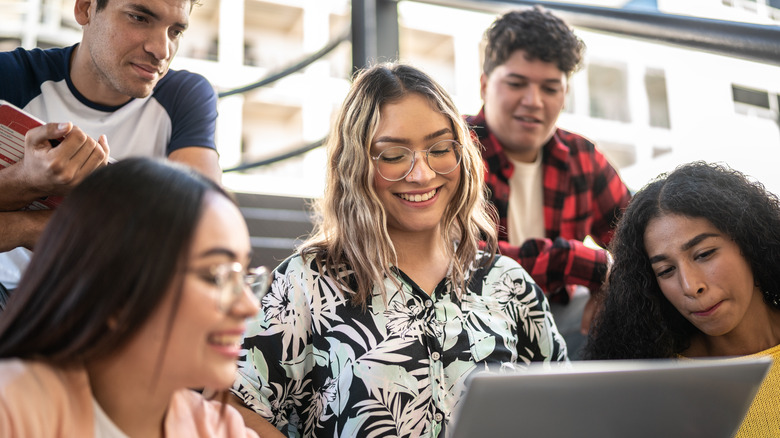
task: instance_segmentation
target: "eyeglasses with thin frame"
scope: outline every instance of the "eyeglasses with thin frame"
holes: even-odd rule
[[[403,146],[394,146],[386,149],[377,155],[371,157],[375,164],[377,172],[385,179],[389,181],[398,181],[404,179],[414,168],[416,157],[415,151]],[[443,140],[435,143],[425,150],[425,160],[429,167],[438,174],[449,174],[459,166],[462,156],[461,146],[456,140]]]
[[[236,262],[215,265],[200,271],[196,271],[203,279],[215,285],[217,292],[217,300],[218,308],[224,312],[228,312],[241,297],[245,289],[249,290],[252,297],[258,304],[268,290],[271,278],[271,272],[266,267],[262,266],[250,269],[245,272],[241,264]]]

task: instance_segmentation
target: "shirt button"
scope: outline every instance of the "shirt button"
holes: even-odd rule
[[[434,361],[438,361],[440,358],[440,354],[437,352],[433,352],[431,356],[431,357]]]
[[[440,413],[436,413],[434,416],[435,421],[438,422],[442,422],[443,418],[443,415]]]
[[[432,300],[426,300],[425,303],[425,307],[428,308],[432,307],[433,303]]]

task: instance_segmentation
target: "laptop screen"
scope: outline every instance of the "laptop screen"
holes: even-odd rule
[[[704,437],[732,437],[737,430],[772,362],[768,357],[746,359],[742,358],[693,360],[595,361],[572,362],[570,368],[552,368],[548,365],[533,365],[527,371],[509,374],[478,374],[471,377],[448,434],[454,438],[479,437]]]

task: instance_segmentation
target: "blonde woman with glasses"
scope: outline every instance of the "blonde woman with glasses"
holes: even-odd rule
[[[236,205],[218,185],[188,169],[146,159],[128,159],[97,170],[74,189],[57,209],[37,245],[29,268],[0,318],[0,437],[253,437],[236,411],[224,403],[225,390],[233,383],[245,320],[257,312],[260,297],[268,290],[268,272],[261,269],[247,271],[250,247],[246,225]],[[189,387],[222,390],[223,402],[207,400]]]
[[[271,289],[262,301],[260,314],[250,322],[233,392],[247,424],[262,432],[270,424],[290,436],[443,436],[464,389],[465,379],[475,371],[513,370],[533,361],[567,361],[566,347],[555,326],[543,293],[516,261],[493,254],[496,247],[495,223],[489,214],[483,194],[483,163],[468,130],[447,93],[423,72],[407,65],[387,64],[365,69],[355,79],[329,138],[326,192],[319,206],[321,220],[313,236],[275,270]],[[487,250],[479,251],[481,238]]]

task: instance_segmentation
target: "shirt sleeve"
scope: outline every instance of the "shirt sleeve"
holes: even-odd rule
[[[520,246],[512,245],[505,241],[499,241],[499,249],[501,254],[512,258],[525,268],[537,284],[549,293],[553,294],[563,289],[566,284],[573,284],[585,286],[592,291],[599,290],[605,278],[606,272],[607,255],[605,250],[587,247],[583,242],[575,239],[556,238],[556,239],[528,239]]]
[[[92,405],[92,397],[86,373],[83,369],[61,370],[40,362],[27,362],[17,359],[0,360],[0,437],[87,436],[94,428],[94,419]]]
[[[46,433],[54,433],[52,425],[41,413],[48,405],[40,390],[39,385],[30,385],[36,381],[29,374],[20,361],[16,360],[0,362],[0,370],[3,374],[0,378],[0,436],[6,437],[19,436],[40,436]],[[36,407],[37,402],[44,402],[42,408]]]
[[[170,141],[167,148],[166,155],[178,149],[194,146],[216,149],[215,138],[217,111],[217,95],[211,84],[201,75],[185,71],[170,71],[163,80],[167,81],[164,86],[159,86],[155,96],[171,118],[172,129]]]
[[[591,236],[601,246],[606,247],[611,241],[615,226],[622,212],[627,206],[631,196],[628,189],[616,171],[601,152],[596,149],[593,156],[594,168],[592,184],[593,210],[593,223],[591,227]]]

